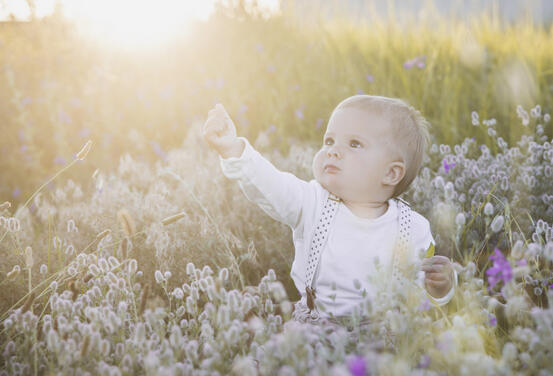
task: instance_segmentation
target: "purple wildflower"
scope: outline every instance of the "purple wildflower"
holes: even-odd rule
[[[166,154],[158,143],[154,141],[150,141],[150,145],[151,145],[155,153],[161,158],[165,161],[167,156],[167,154]]]
[[[489,325],[495,327],[497,324],[497,320],[495,316],[491,314],[488,315],[489,321]]]
[[[520,266],[528,265],[527,264],[527,263],[526,259],[522,259],[518,261],[517,260],[517,265]]]
[[[419,56],[404,62],[403,67],[408,70],[413,68],[415,65],[420,69],[424,68],[425,64],[426,56]]]
[[[22,145],[20,148],[21,153],[25,153],[28,149],[29,148],[25,145]]]
[[[420,305],[419,304],[418,310],[421,311],[426,311],[430,309],[431,307],[430,302],[428,298],[424,298]]]
[[[368,82],[374,82],[374,78],[373,75],[369,74],[368,73],[365,77]]]
[[[427,368],[430,364],[430,357],[426,354],[422,354],[419,362],[417,366],[419,368]]]
[[[19,197],[21,193],[21,189],[18,187],[17,187],[13,190],[12,195],[12,197],[15,198]]]
[[[446,174],[447,173],[448,173],[450,169],[454,168],[456,165],[457,164],[453,162],[450,164],[448,164],[444,158],[443,162],[443,166]]]
[[[352,376],[363,376],[367,375],[367,369],[365,361],[363,357],[361,356],[356,356],[348,362],[348,368]]]
[[[323,119],[322,118],[318,118],[316,124],[316,129],[318,129],[318,130],[322,127],[323,123]]]
[[[276,126],[274,124],[270,124],[267,130],[269,134],[270,133],[271,133],[275,131],[276,130]]]
[[[297,109],[299,110],[296,110],[295,114],[297,118],[302,119],[304,119],[304,115],[301,109]]]
[[[490,290],[494,288],[496,284],[502,280],[506,283],[510,281],[513,278],[512,269],[508,260],[506,260],[503,254],[499,249],[495,248],[494,253],[489,257],[493,262],[493,266],[486,271],[486,275],[488,275],[488,281],[490,286]]]
[[[66,162],[65,158],[64,158],[60,156],[56,156],[53,161],[55,164],[64,165],[66,164]]]
[[[358,95],[362,95],[366,93],[362,90],[362,89],[358,89],[357,94]]]

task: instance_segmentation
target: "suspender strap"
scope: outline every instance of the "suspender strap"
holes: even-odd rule
[[[324,206],[312,239],[308,256],[306,275],[305,279],[307,304],[312,319],[318,319],[318,313],[315,307],[315,300],[316,296],[314,276],[319,264],[322,251],[326,243],[330,227],[338,208],[339,204],[342,200],[330,192],[328,198]],[[408,248],[411,225],[411,210],[408,204],[398,197],[397,201],[399,209],[399,228],[398,237],[393,252],[391,276],[394,281],[399,280],[400,266]]]

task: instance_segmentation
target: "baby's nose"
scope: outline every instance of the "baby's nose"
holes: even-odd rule
[[[340,154],[337,148],[333,146],[334,147],[329,148],[327,153],[328,157],[335,156],[337,158],[341,158],[341,152]]]

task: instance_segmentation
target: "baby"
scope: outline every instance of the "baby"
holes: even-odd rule
[[[247,198],[258,205],[271,217],[287,225],[292,229],[295,255],[290,274],[302,298],[294,305],[294,318],[304,321],[349,316],[362,299],[361,290],[364,295],[375,296],[375,287],[366,276],[376,273],[377,265],[384,266],[391,276],[398,277],[399,260],[412,264],[419,259],[420,252],[427,251],[427,256],[422,263],[424,286],[432,302],[437,306],[447,304],[453,296],[457,280],[457,275],[448,258],[443,256],[433,256],[434,242],[428,220],[414,211],[398,196],[406,191],[420,169],[428,139],[427,123],[418,112],[402,100],[368,95],[355,95],[344,100],[334,109],[329,120],[321,148],[315,155],[312,166],[314,179],[308,182],[300,179],[290,173],[280,171],[254,149],[245,137],[237,137],[234,123],[220,103],[210,110],[203,128],[203,137],[210,146],[218,152],[223,173],[227,178],[236,179]]]

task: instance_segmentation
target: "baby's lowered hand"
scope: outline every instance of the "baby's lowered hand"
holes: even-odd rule
[[[209,111],[208,118],[203,127],[202,132],[203,137],[210,147],[214,149],[224,158],[234,157],[238,157],[242,154],[245,144],[237,137],[236,128],[233,122],[228,114],[222,104],[217,104],[214,108]]]
[[[422,269],[425,273],[425,287],[432,297],[441,298],[449,292],[454,282],[454,278],[453,267],[448,257],[438,255],[423,259],[422,264]]]

